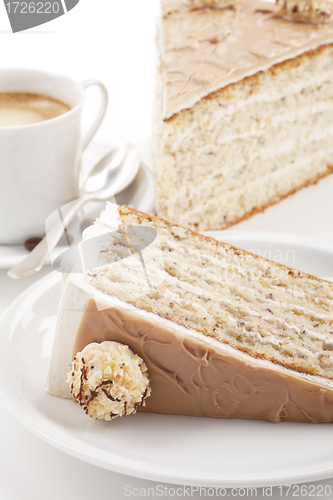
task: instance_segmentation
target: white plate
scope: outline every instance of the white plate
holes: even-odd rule
[[[21,423],[45,441],[69,454],[93,464],[113,471],[151,480],[191,485],[234,487],[279,485],[317,480],[333,476],[333,424],[315,424],[282,422],[278,424],[262,421],[223,419],[142,413],[110,422],[91,421],[74,402],[53,397],[44,393],[44,386],[52,343],[58,302],[60,294],[60,275],[53,272],[25,291],[9,308],[0,321],[0,393],[6,406]],[[286,261],[305,271],[322,276],[332,276],[333,262],[333,249],[300,238],[282,237],[278,235],[255,235],[225,231],[223,238],[233,244]]]
[[[116,196],[116,200],[118,204],[124,204],[144,212],[152,212],[154,208],[154,180],[153,173],[145,164],[141,163],[138,173],[131,185],[123,192]],[[0,245],[0,269],[8,269],[16,265],[21,262],[28,252],[23,245]],[[88,170],[99,161],[102,157],[109,149],[107,145],[95,142],[90,145],[88,150],[84,153],[84,160],[85,168]],[[99,203],[95,202],[88,205],[87,210],[92,210],[95,216],[105,207],[105,202]],[[52,256],[52,260],[64,250],[60,246]],[[92,221],[95,218],[91,217]]]

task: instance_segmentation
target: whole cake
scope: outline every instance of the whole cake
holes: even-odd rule
[[[103,419],[102,399],[108,403],[108,419],[141,410],[155,412],[205,416],[321,422],[333,421],[333,284],[263,258],[133,209],[109,204],[101,216],[85,234],[85,242],[121,228],[126,231],[133,226],[153,228],[158,232],[155,241],[142,251],[142,259],[136,254],[82,274],[70,274],[65,277],[47,385],[49,394],[66,398],[74,396],[87,413]],[[106,250],[101,243],[101,253],[113,252],[113,246]],[[119,343],[130,348],[124,355]]]
[[[279,0],[278,5],[258,0],[211,1],[207,0],[161,0],[161,19],[158,40],[160,58],[154,124],[153,153],[156,176],[156,215],[197,230],[224,229],[263,210],[303,187],[315,182],[333,171],[333,128],[332,121],[333,99],[333,5],[331,0]]]

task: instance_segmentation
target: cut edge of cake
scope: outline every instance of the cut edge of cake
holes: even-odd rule
[[[267,419],[273,421],[287,420],[310,421],[333,421],[333,381],[320,376],[301,373],[260,358],[256,358],[218,340],[164,318],[90,286],[84,278],[69,276],[65,284],[60,305],[56,334],[48,378],[47,390],[50,394],[67,398],[71,395],[65,381],[73,356],[88,343],[109,340],[124,343],[143,359],[147,366],[151,381],[152,393],[144,410],[157,412],[226,417]],[[147,214],[125,208],[126,212],[147,218]]]

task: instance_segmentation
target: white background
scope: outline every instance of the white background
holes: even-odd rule
[[[98,140],[116,144],[125,139],[140,146],[144,160],[150,167],[151,163],[149,147],[156,61],[154,41],[158,6],[158,0],[80,0],[78,6],[64,16],[48,24],[20,34],[12,35],[3,3],[0,3],[0,67],[22,67],[43,69],[65,74],[79,80],[94,77],[100,78],[107,85],[110,95],[110,103],[105,121],[97,136]],[[70,500],[91,498],[116,499],[126,498],[123,494],[124,485],[148,488],[152,483],[115,474],[81,462],[58,451],[36,438],[17,423],[0,403],[0,500]],[[299,234],[333,243],[333,175],[313,187],[304,190],[265,212],[239,225],[234,229],[265,230]],[[11,282],[4,271],[0,271],[0,313],[26,287],[37,278],[29,278],[25,281]],[[93,115],[98,93],[91,90],[88,95],[84,123],[88,123]],[[279,491],[274,489],[274,498],[280,498]],[[198,494],[192,498],[201,498]]]
[[[92,77],[100,78],[107,86],[110,96],[109,109],[104,123],[96,139],[116,144],[123,139],[146,146],[150,136],[152,108],[154,89],[155,59],[155,47],[154,42],[158,4],[158,0],[80,0],[79,4],[71,11],[49,23],[25,32],[12,34],[6,12],[4,2],[0,1],[0,35],[1,67],[23,67],[40,69],[65,74],[79,81]],[[89,90],[85,120],[87,121],[98,99],[98,91]],[[144,160],[149,163],[147,147],[144,152]]]

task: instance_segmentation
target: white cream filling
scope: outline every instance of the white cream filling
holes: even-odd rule
[[[108,202],[107,201],[105,209],[96,220],[94,224],[85,229],[82,235],[83,240],[87,240],[110,232],[116,231],[120,228],[121,224],[121,220],[117,204]]]

